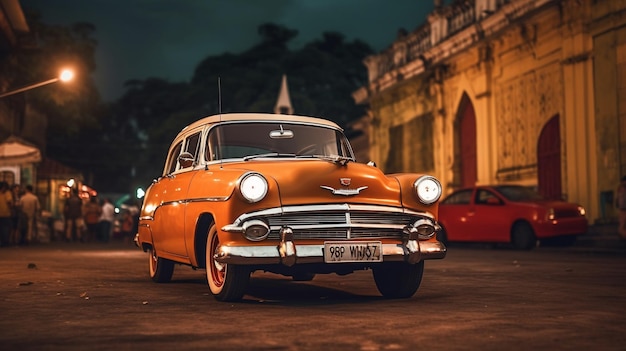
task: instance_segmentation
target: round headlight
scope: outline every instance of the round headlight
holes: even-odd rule
[[[249,173],[242,178],[240,182],[239,188],[242,195],[248,202],[253,203],[257,202],[263,199],[267,193],[268,189],[268,184],[265,178],[259,174],[255,173]]]
[[[431,176],[422,176],[415,181],[414,186],[418,199],[424,204],[428,205],[433,203],[437,201],[440,197],[442,193],[442,189],[440,184],[438,180]]]

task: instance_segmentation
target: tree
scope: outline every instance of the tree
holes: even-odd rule
[[[116,101],[107,105],[102,104],[89,74],[95,70],[94,54],[96,43],[91,37],[95,29],[91,24],[80,23],[68,28],[44,25],[35,14],[30,14],[29,23],[41,42],[36,50],[22,53],[24,60],[15,76],[28,80],[51,72],[42,72],[55,65],[46,62],[66,62],[71,59],[79,71],[80,80],[72,90],[41,90],[33,99],[32,104],[46,113],[50,120],[48,132],[48,155],[93,176],[93,187],[104,192],[122,191],[129,192],[137,186],[147,187],[153,179],[161,174],[167,150],[174,136],[186,125],[204,116],[232,112],[273,112],[283,74],[287,74],[292,101],[297,114],[325,117],[342,125],[363,115],[362,107],[356,106],[351,96],[352,92],[365,83],[368,75],[361,61],[373,51],[362,41],[347,43],[341,34],[331,32],[297,50],[290,50],[289,42],[297,36],[297,31],[269,23],[258,27],[259,43],[240,54],[227,53],[208,57],[198,63],[190,82],[170,82],[156,77],[140,80],[129,80],[126,84],[126,92]]]
[[[46,142],[42,147],[44,154],[77,168],[82,165],[75,160],[81,159],[85,151],[81,146],[85,135],[99,128],[99,118],[98,113],[101,109],[100,96],[90,75],[95,69],[95,54],[96,42],[92,37],[96,27],[88,23],[77,23],[70,27],[54,26],[42,23],[38,13],[26,11],[26,16],[29,24],[31,38],[36,38],[32,45],[18,47],[1,63],[0,70],[11,86],[24,86],[43,81],[57,76],[62,68],[69,67],[75,72],[74,80],[66,84],[55,83],[54,88],[50,86],[29,90],[22,95],[29,107],[47,117]]]

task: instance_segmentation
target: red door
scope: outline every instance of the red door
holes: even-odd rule
[[[549,120],[545,125],[542,130],[539,137],[537,149],[538,177],[538,192],[547,199],[562,199],[561,168],[560,130],[559,119],[558,115]]]
[[[461,102],[460,119],[460,139],[461,177],[461,187],[469,187],[474,186],[477,180],[477,170],[476,121],[474,108],[469,98],[465,94]]]

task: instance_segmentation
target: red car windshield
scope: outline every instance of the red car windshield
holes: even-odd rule
[[[544,200],[544,198],[531,188],[523,186],[511,185],[506,185],[504,186],[498,186],[494,187],[498,192],[508,200],[517,202],[530,201],[535,201]]]

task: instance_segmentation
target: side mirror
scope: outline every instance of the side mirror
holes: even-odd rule
[[[191,153],[187,152],[184,152],[179,155],[178,159],[179,165],[180,163],[181,168],[185,168],[190,167],[193,165],[194,161],[194,157]]]

